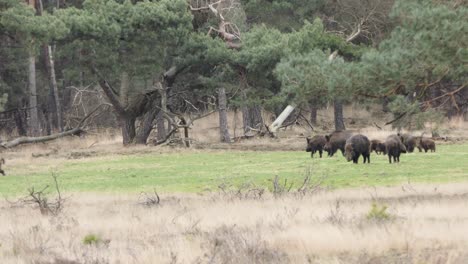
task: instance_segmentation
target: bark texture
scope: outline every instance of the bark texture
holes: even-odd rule
[[[317,104],[313,103],[311,103],[310,106],[310,120],[311,124],[316,125],[317,123],[317,113],[318,109]]]
[[[220,134],[220,141],[224,143],[229,143],[232,141],[231,140],[228,127],[227,110],[227,102],[225,88],[219,88],[218,91],[218,96],[219,114]]]
[[[136,135],[135,124],[136,118],[130,115],[124,115],[119,117],[120,121],[121,130],[123,139],[123,143],[124,145],[128,145],[133,143]]]
[[[166,129],[166,122],[165,120],[163,111],[160,111],[156,116],[156,124],[157,132],[156,136],[158,141],[160,141],[166,138],[167,136],[168,131]]]
[[[29,134],[32,136],[40,136],[40,127],[38,113],[37,94],[36,79],[36,75],[35,56],[31,50],[29,58],[28,77],[29,99],[29,118],[28,122],[29,130]]]
[[[147,140],[153,128],[153,122],[160,111],[155,107],[153,108],[147,112],[145,114],[142,119],[141,124],[135,139],[135,143],[138,144],[147,144]]]
[[[51,97],[53,100],[53,109],[55,114],[54,118],[56,122],[55,126],[60,132],[63,131],[63,120],[62,115],[61,104],[59,95],[57,82],[56,79],[55,66],[52,49],[50,45],[47,45],[46,50],[45,48],[46,53],[47,65],[49,77],[51,93]]]
[[[99,85],[112,105],[118,117],[122,133],[123,140],[123,144],[127,145],[135,143],[140,144],[146,144],[147,136],[151,133],[152,125],[147,125],[154,120],[156,113],[151,112],[154,107],[153,103],[156,99],[157,91],[152,90],[142,94],[139,94],[133,97],[126,106],[122,104],[119,97],[115,94],[114,90],[94,65],[90,65],[90,68],[93,74],[97,76]],[[138,117],[143,117],[142,126],[142,131],[138,131],[138,140],[136,137],[137,135],[135,123]],[[154,119],[147,120],[152,117]],[[142,138],[145,134],[146,138]]]
[[[121,77],[120,94],[120,101],[121,103],[124,107],[128,105],[128,97],[130,80],[129,77],[128,72],[125,71],[121,73]]]
[[[260,129],[263,125],[263,119],[261,113],[261,107],[257,105],[255,106],[247,106],[243,107],[242,111],[243,115],[243,120],[244,132],[245,134],[249,133],[252,129],[256,129],[256,130]]]
[[[158,89],[161,97],[161,109],[160,113],[156,116],[157,134],[157,137],[158,141],[165,139],[167,137],[167,133],[166,122],[164,117],[164,113],[167,113],[167,92],[166,88],[161,85]]]
[[[341,100],[337,99],[335,99],[334,102],[334,112],[335,130],[338,131],[343,131],[347,128],[345,128],[343,110],[343,103]]]

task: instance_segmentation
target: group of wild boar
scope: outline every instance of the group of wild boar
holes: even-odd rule
[[[351,131],[337,131],[325,136],[318,135],[307,139],[307,146],[306,151],[311,153],[312,158],[315,153],[318,152],[321,159],[323,151],[328,152],[328,156],[332,157],[339,149],[347,160],[357,164],[360,156],[362,155],[365,163],[370,163],[370,155],[373,150],[377,154],[381,154],[388,155],[389,163],[395,162],[399,162],[401,153],[413,152],[417,147],[420,153],[423,148],[425,152],[430,151],[435,153],[435,142],[430,138],[419,136],[413,136],[409,134],[400,134],[400,133],[388,136],[384,142],[379,140],[370,140],[364,135],[360,134],[356,134]]]

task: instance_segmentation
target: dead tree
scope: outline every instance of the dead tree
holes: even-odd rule
[[[215,34],[222,38],[228,47],[237,49],[241,47],[241,40],[240,31],[236,24],[226,20],[226,13],[227,13],[236,8],[238,8],[236,0],[220,0],[216,1],[204,0],[199,1],[197,0],[190,0],[190,10],[194,12],[209,12],[216,17],[218,23],[217,27],[210,27],[208,33],[210,35]]]
[[[62,197],[56,174],[52,172],[52,177],[54,181],[54,185],[56,193],[55,199],[51,200],[48,196],[45,191],[49,188],[49,185],[45,186],[45,187],[38,191],[34,187],[28,188],[28,195],[13,202],[7,200],[10,204],[15,205],[21,204],[32,205],[36,205],[42,215],[50,215],[57,216],[63,209],[66,199]]]
[[[201,119],[210,115],[216,112],[217,110],[210,111],[205,113],[201,113],[201,112],[194,116],[192,113],[185,115],[181,113],[174,111],[169,111],[165,112],[160,109],[159,110],[163,112],[165,118],[169,123],[172,128],[164,139],[155,141],[153,145],[160,145],[164,144],[170,140],[172,136],[182,128],[184,137],[181,141],[186,147],[190,147],[190,142],[192,141],[189,136],[189,130],[193,124],[195,120]]]

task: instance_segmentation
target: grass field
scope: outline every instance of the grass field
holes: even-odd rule
[[[73,159],[46,157],[17,159],[6,164],[5,169],[9,175],[0,178],[0,194],[10,196],[25,194],[27,189],[33,186],[39,188],[52,183],[52,172],[57,173],[62,191],[84,192],[85,191],[114,193],[118,192],[135,193],[156,189],[161,192],[193,192],[216,191],[221,183],[236,185],[248,183],[271,188],[271,179],[278,175],[282,181],[286,179],[300,185],[306,174],[318,178],[325,177],[323,184],[331,188],[370,186],[386,186],[409,182],[453,182],[468,181],[468,144],[462,145],[439,145],[436,153],[414,153],[402,155],[400,164],[388,164],[388,158],[380,155],[371,155],[371,164],[354,164],[346,162],[340,153],[331,158],[310,158],[310,154],[302,151],[236,151],[188,150],[181,149],[176,152],[123,155],[110,155]]]
[[[263,263],[389,263],[468,263],[468,144],[438,145],[437,153],[414,153],[402,155],[400,164],[388,164],[387,156],[371,155],[371,164],[350,164],[339,154],[332,158],[312,158],[304,151],[262,151],[175,149],[168,148],[105,146],[101,148],[75,147],[69,144],[58,151],[50,151],[56,146],[34,146],[2,154],[8,159],[4,168],[8,175],[0,178],[0,195],[9,199],[0,199],[0,264],[47,263]],[[24,198],[28,193],[27,189],[34,186],[36,191],[53,183],[52,173],[57,175],[64,199],[63,208],[57,215],[41,213],[37,205]],[[306,192],[269,193],[253,187],[272,188],[272,180],[276,175],[299,186],[307,175],[314,179],[324,179],[322,185],[334,190],[310,189]],[[154,201],[153,188],[161,195],[160,203],[148,203]],[[222,184],[232,187],[233,191],[223,192],[217,187]],[[54,203],[56,195],[50,187],[49,202]],[[246,184],[251,184],[240,194],[235,189]]]

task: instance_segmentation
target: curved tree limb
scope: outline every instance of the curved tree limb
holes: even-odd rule
[[[110,102],[114,107],[116,111],[119,115],[124,116],[128,113],[122,105],[119,99],[115,93],[113,88],[112,87],[101,74],[98,69],[94,65],[90,65],[90,68],[93,74],[98,77],[98,82],[100,86],[106,95]]]
[[[401,114],[393,120],[388,122],[384,124],[384,126],[387,125],[389,125],[399,120],[404,117],[407,113],[408,112],[405,112]]]

